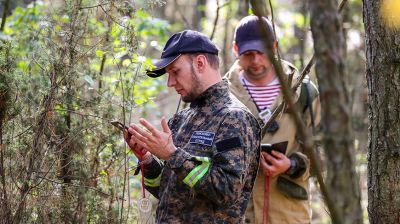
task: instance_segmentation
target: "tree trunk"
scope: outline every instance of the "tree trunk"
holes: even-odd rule
[[[6,0],[4,1],[4,5],[2,19],[0,30],[3,31],[5,26],[7,16],[9,9],[8,11],[10,0]]]
[[[207,5],[207,0],[198,0],[197,3],[195,3],[194,7],[192,23],[192,28],[195,30],[201,30],[201,23],[202,19],[206,17],[205,11],[206,3]]]
[[[249,4],[250,4],[249,0],[242,0],[237,4],[239,4],[238,7],[237,16],[238,16],[240,20],[241,18],[246,16],[249,15]]]
[[[400,223],[400,146],[400,115],[400,31],[385,27],[380,19],[379,10],[381,1],[369,0],[364,0],[363,10],[364,14],[364,23],[366,35],[366,75],[368,88],[369,106],[369,114],[370,126],[369,130],[368,183],[368,206],[369,220],[371,224],[380,223]]]
[[[311,28],[314,40],[314,48],[316,60],[316,72],[319,82],[321,93],[322,117],[321,124],[323,128],[323,144],[327,158],[327,176],[326,183],[331,192],[338,209],[338,217],[332,217],[334,223],[346,223],[351,224],[358,223],[362,223],[362,211],[360,201],[360,192],[358,176],[355,171],[354,162],[353,135],[351,129],[351,106],[349,102],[349,97],[345,79],[344,57],[345,53],[343,32],[337,9],[337,1],[333,0],[325,1],[314,0],[310,2],[311,18]]]

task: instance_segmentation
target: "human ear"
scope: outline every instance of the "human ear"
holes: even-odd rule
[[[237,59],[238,55],[238,47],[235,41],[233,41],[232,44],[232,49]]]
[[[200,73],[203,73],[205,70],[206,64],[207,66],[207,60],[205,56],[200,54],[201,55],[196,56],[195,60],[194,61],[194,66],[198,69],[196,70]]]

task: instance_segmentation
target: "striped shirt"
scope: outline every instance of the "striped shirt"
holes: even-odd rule
[[[261,86],[255,85],[246,80],[242,72],[240,75],[240,80],[242,84],[252,98],[253,100],[256,104],[259,110],[260,111],[264,110],[267,106],[269,108],[272,104],[280,92],[280,88],[281,86],[278,79],[276,78],[271,82],[265,86]]]

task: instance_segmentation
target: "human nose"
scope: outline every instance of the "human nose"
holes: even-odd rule
[[[168,74],[168,78],[167,85],[168,87],[172,87],[175,86],[176,82],[176,80],[173,76],[169,75]]]
[[[259,54],[254,54],[252,58],[252,62],[255,63],[259,63],[261,60],[261,55]]]

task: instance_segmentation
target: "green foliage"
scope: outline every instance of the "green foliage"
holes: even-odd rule
[[[4,119],[5,120],[7,113],[9,109],[11,92],[10,85],[12,81],[12,77],[10,75],[11,72],[14,68],[14,64],[12,58],[10,58],[10,44],[6,41],[1,41],[0,50],[0,121],[2,124]]]
[[[122,220],[135,221],[136,215],[126,215],[132,205],[119,199],[129,197],[133,199],[140,197],[141,186],[139,176],[133,176],[131,170],[136,164],[136,160],[126,147],[121,132],[110,125],[109,121],[116,118],[126,122],[139,111],[144,113],[153,107],[152,97],[166,88],[162,80],[145,78],[144,70],[153,67],[150,57],[159,51],[168,37],[169,23],[164,20],[153,18],[143,8],[139,8],[124,1],[102,1],[102,6],[92,7],[99,4],[93,0],[78,1],[66,0],[63,4],[55,8],[44,5],[39,1],[24,8],[18,6],[8,18],[4,31],[0,36],[0,93],[7,97],[7,118],[4,124],[3,138],[7,143],[5,163],[7,183],[12,183],[7,188],[12,215],[16,215],[17,207],[20,202],[14,199],[21,198],[19,187],[26,183],[32,187],[31,193],[24,197],[27,209],[23,214],[23,220],[29,223],[38,222],[60,222],[97,223],[107,220],[111,223],[118,223]]]

